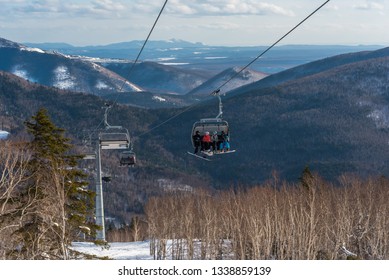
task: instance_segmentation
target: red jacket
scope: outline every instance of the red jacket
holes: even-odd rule
[[[211,140],[211,136],[209,135],[204,135],[202,139],[203,142],[213,142]]]

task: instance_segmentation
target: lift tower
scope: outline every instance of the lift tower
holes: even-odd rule
[[[101,150],[118,150],[129,149],[131,145],[129,134],[127,129],[126,129],[121,126],[110,126],[107,120],[108,110],[113,106],[106,104],[105,108],[104,121],[105,129],[99,133],[98,138],[97,147],[96,164],[97,168],[96,191],[96,208],[95,212],[96,220],[96,224],[102,228],[97,231],[96,239],[102,241],[106,241],[105,236],[105,229],[103,195],[102,181],[101,162]]]

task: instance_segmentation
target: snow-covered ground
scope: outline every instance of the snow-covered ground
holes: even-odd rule
[[[1,130],[0,131],[0,139],[7,139],[9,135],[9,132]]]
[[[117,260],[151,260],[154,258],[150,254],[150,244],[146,241],[141,242],[116,242],[108,244],[107,248],[87,242],[74,242],[72,248],[73,249],[79,252],[100,257],[106,257],[110,259]]]
[[[76,77],[71,75],[69,70],[68,67],[64,66],[58,66],[54,71],[55,76],[55,80],[53,86],[54,86],[61,89],[67,89],[69,90],[75,88],[77,79]]]

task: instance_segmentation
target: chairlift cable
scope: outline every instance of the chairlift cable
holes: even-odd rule
[[[330,0],[328,0],[325,2],[316,9],[305,18],[296,25],[280,38],[270,46],[261,53],[245,66],[226,81],[216,90],[210,94],[214,94],[214,92],[218,91],[232,80],[235,78],[242,72],[250,66],[265,54],[275,46],[286,37],[301,25],[306,21],[312,16],[315,14],[327,4]]]
[[[150,31],[139,52],[137,56],[128,73],[128,77],[130,77],[130,75],[139,59],[152,33],[155,28],[158,21],[164,9],[167,4],[168,0],[166,0],[161,9]],[[126,82],[127,81],[124,81],[119,91],[119,92],[122,91],[123,88]]]
[[[218,95],[220,91],[220,89],[230,82],[235,78],[242,72],[255,62],[261,57],[269,51],[281,41],[285,38],[311,17],[315,14],[327,4],[331,0],[327,0],[301,21],[270,46],[250,62],[234,75],[229,79],[225,82],[218,88],[211,93],[211,95]],[[186,112],[199,105],[208,101],[209,100],[206,100],[195,103],[185,108],[185,109],[178,113],[172,116],[166,120],[144,132],[136,136],[140,137],[151,132],[156,129],[160,127],[174,119]]]
[[[139,59],[153,31],[154,30],[159,19],[168,2],[168,0],[165,0],[165,1],[153,25],[140,50],[136,58],[129,71],[128,75],[129,77],[132,71]],[[124,80],[113,102],[114,105],[116,103],[119,96],[119,92],[121,92],[122,91],[127,80]],[[103,119],[90,134],[91,135],[95,133],[100,127],[103,123],[105,124],[106,117],[104,121]]]
[[[198,105],[204,102],[203,100],[203,102],[199,102],[191,105],[187,107],[183,110],[180,112],[174,115],[162,122],[146,131],[136,136],[139,137],[140,137],[151,132],[156,129],[160,127],[174,119]]]

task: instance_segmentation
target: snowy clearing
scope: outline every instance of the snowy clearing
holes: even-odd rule
[[[106,257],[110,259],[117,260],[151,260],[154,258],[150,254],[150,246],[149,242],[145,241],[139,242],[119,242],[109,243],[109,248],[103,248],[103,247],[90,242],[74,242],[72,248],[73,249],[79,252],[84,253],[102,258]]]

